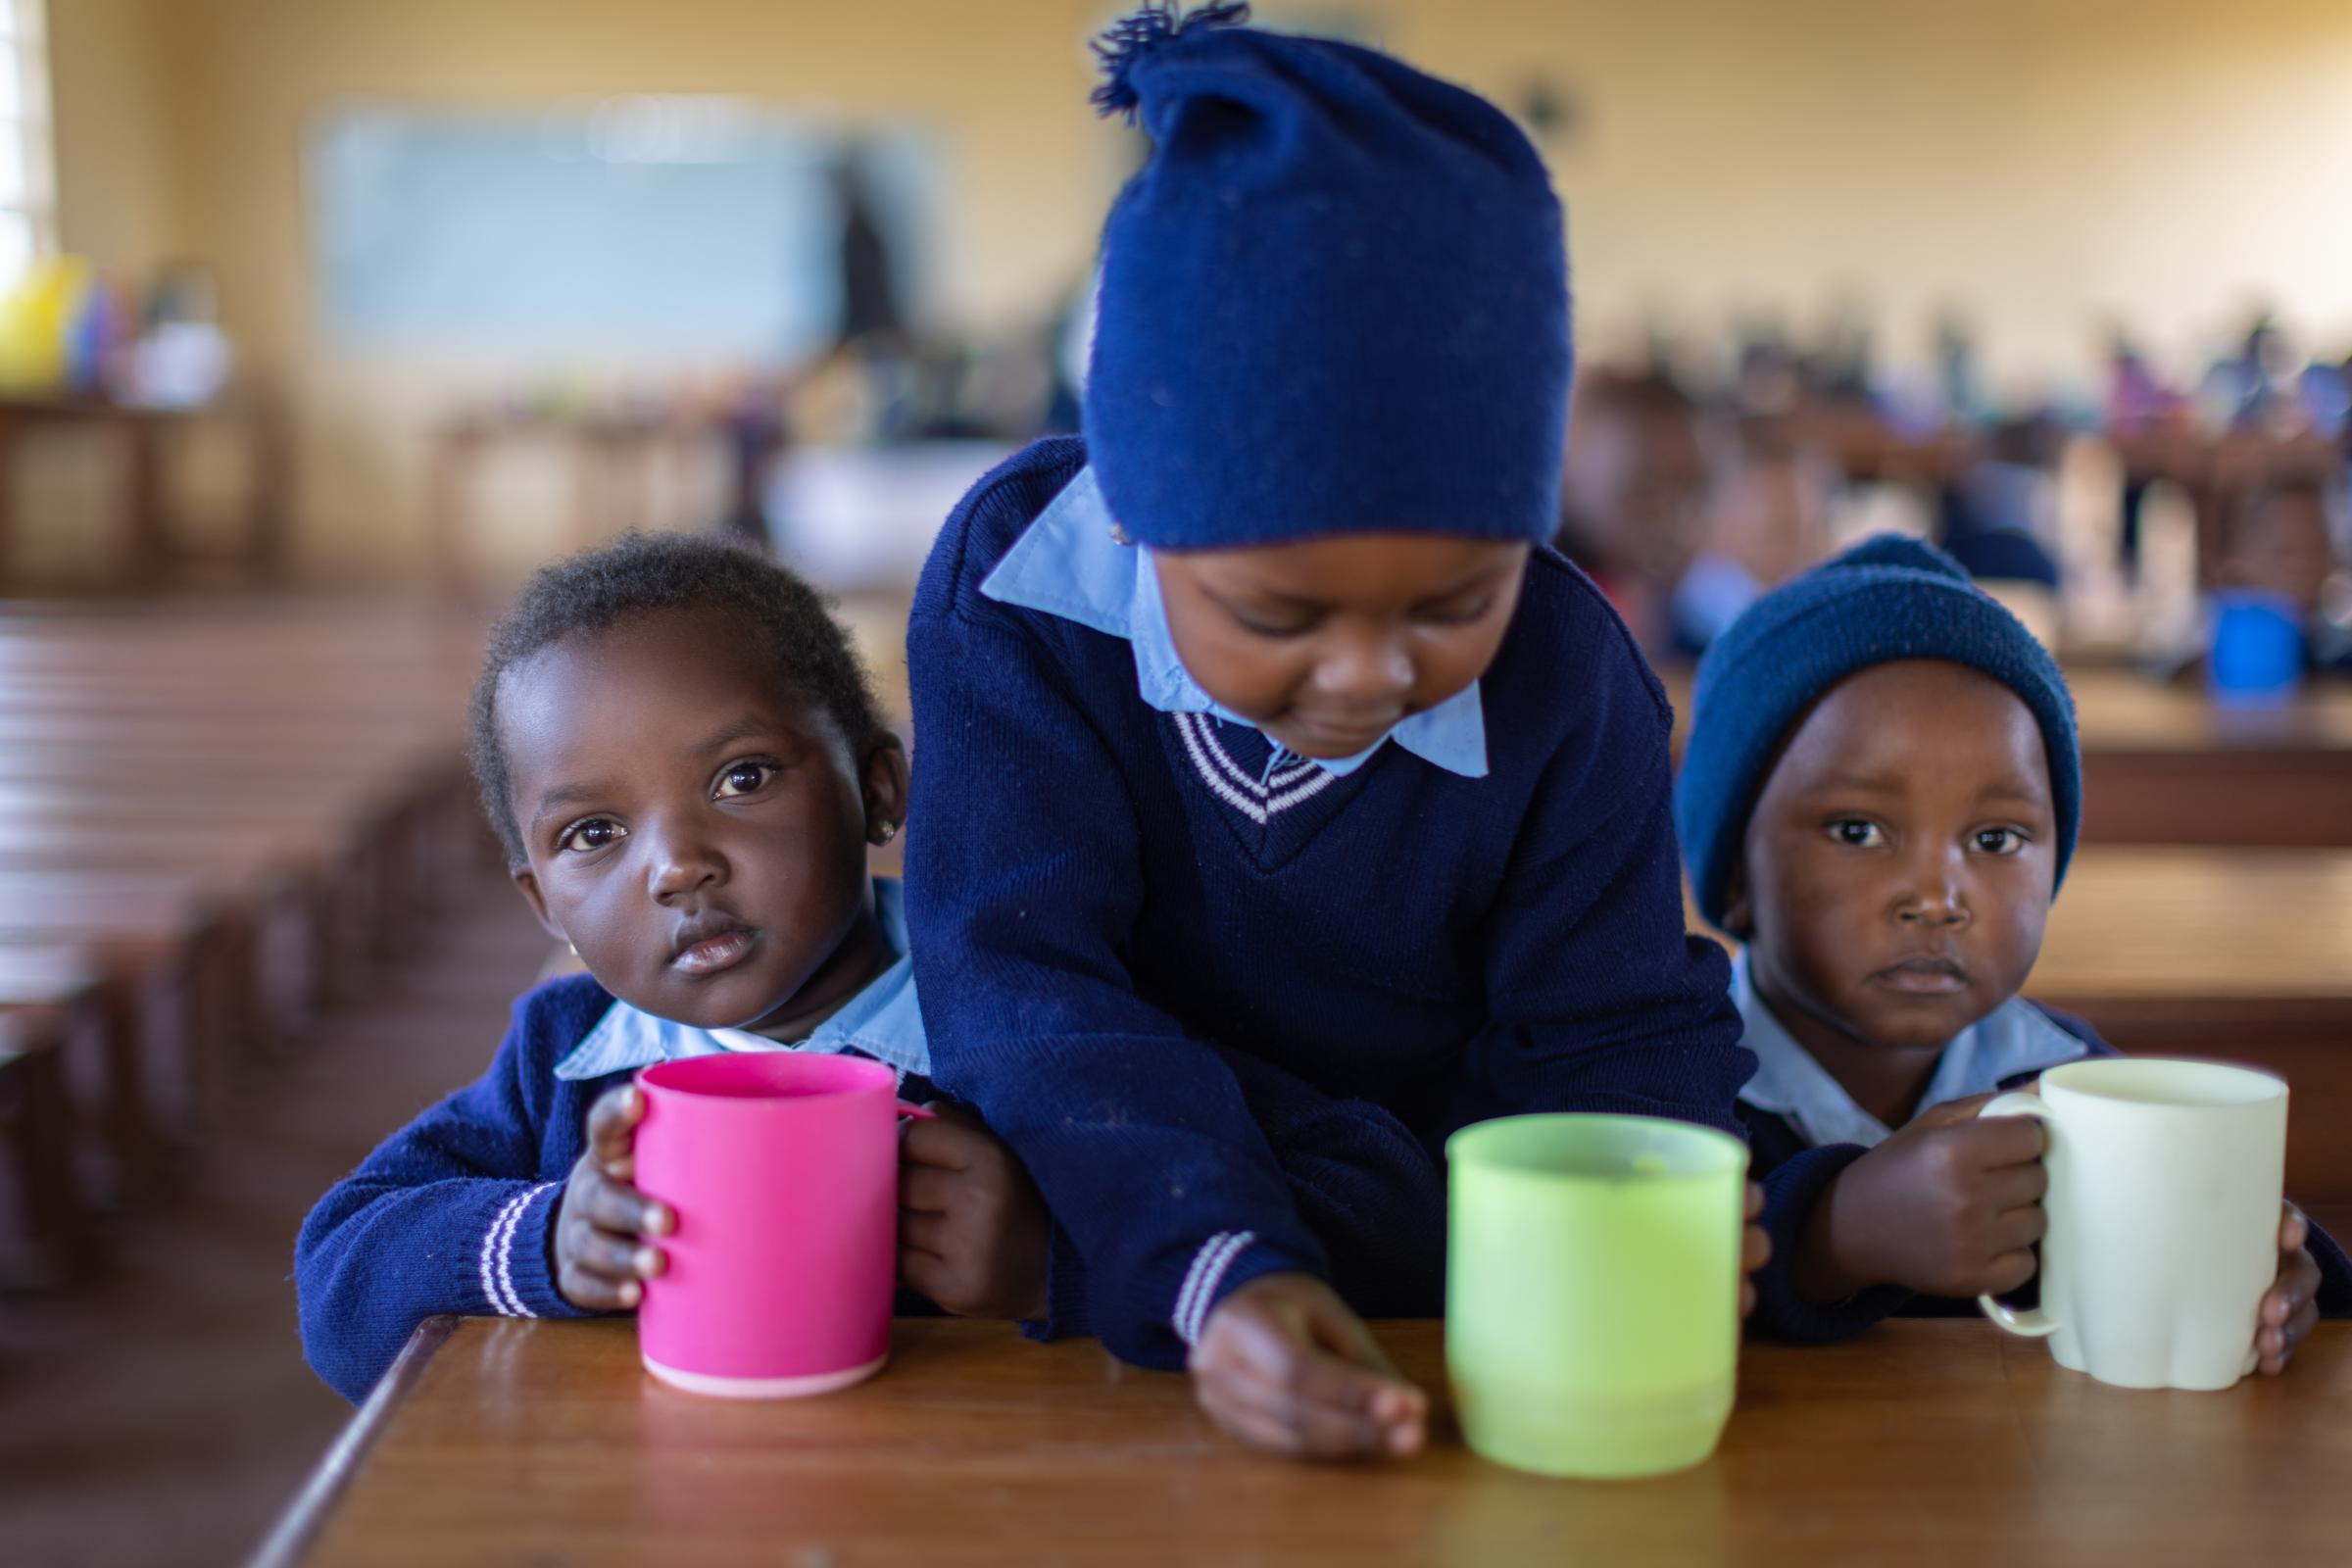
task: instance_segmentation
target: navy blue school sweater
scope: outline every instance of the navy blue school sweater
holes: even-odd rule
[[[908,848],[908,912],[936,1080],[981,1112],[1023,1158],[1084,1260],[1087,1318],[1114,1353],[1142,1364],[1176,1366],[1217,1301],[1249,1280],[1281,1269],[1334,1277],[1332,1215],[1306,1216],[1293,1191],[1307,1164],[1354,1235],[1383,1245],[1346,1269],[1360,1309],[1436,1311],[1443,1298],[1445,1135],[1468,1122],[1514,1111],[1583,1109],[1655,1114],[1740,1131],[1733,1096],[1749,1071],[1718,949],[1686,935],[1669,798],[1667,702],[1621,623],[1592,585],[1551,550],[1535,552],[1515,620],[1481,687],[1489,772],[1465,778],[1394,746],[1278,808],[1215,780],[1266,775],[1278,757],[1247,726],[1219,725],[1217,765],[1200,758],[1197,716],[1161,712],[1142,700],[1132,645],[1078,622],[987,598],[980,582],[1086,461],[1081,440],[1038,442],[981,480],[949,519],[922,574],[909,622],[918,828]],[[1279,1156],[1262,1125],[1261,1066],[1298,1114]]]
[[[515,1001],[511,1024],[485,1076],[421,1113],[320,1200],[302,1226],[295,1252],[299,1320],[306,1357],[321,1379],[354,1402],[363,1399],[420,1321],[441,1313],[557,1318],[589,1316],[559,1294],[554,1271],[553,1229],[564,1183],[585,1149],[586,1114],[599,1096],[631,1080],[634,1064],[593,1077],[561,1077],[556,1070],[614,1005],[614,1000],[588,975],[552,980]],[[920,1298],[902,1291],[900,1311],[931,1310]],[[928,1090],[921,1079],[907,1076],[902,1092],[920,1100]]]
[[[1808,1301],[1795,1292],[1789,1273],[1802,1237],[1831,1181],[1869,1151],[1857,1143],[1814,1144],[1792,1116],[1762,1108],[1743,1100],[1739,1109],[1751,1145],[1751,1174],[1765,1186],[1767,1203],[1763,1222],[1772,1239],[1773,1261],[1756,1276],[1759,1300],[1753,1323],[1760,1333],[1800,1343],[1826,1343],[1849,1337],[1890,1316],[1981,1316],[1977,1299],[1925,1296],[1894,1285],[1873,1286],[1845,1301],[1825,1304]],[[2307,1246],[2323,1275],[2318,1303],[2325,1317],[2352,1316],[2352,1262],[2331,1236],[2313,1224]],[[2082,1018],[2020,999],[2012,1004],[2032,1008],[2079,1047],[2068,1058],[2118,1055]],[[2020,1088],[2037,1076],[2037,1067],[1998,1079],[1955,1086],[1966,1094]]]

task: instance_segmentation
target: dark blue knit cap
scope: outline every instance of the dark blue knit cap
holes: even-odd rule
[[[1675,802],[1677,825],[1696,905],[1705,919],[1721,928],[1747,822],[1785,738],[1818,699],[1845,677],[1872,666],[1903,660],[1941,660],[1975,668],[2012,689],[2034,714],[2044,743],[2058,827],[2056,875],[2061,883],[2078,836],[2082,796],[2079,749],[2072,698],[2054,660],[2012,613],[1972,584],[1956,562],[1931,545],[1893,534],[1868,540],[1758,600],[1709,648],[1699,666]]]
[[[1172,5],[1150,5],[1098,42],[1107,78],[1096,103],[1141,121],[1154,147],[1106,219],[1097,326],[1083,417],[1091,461],[1111,513],[1135,540],[1169,550],[1233,547],[1367,531],[1434,532],[1499,540],[1545,540],[1554,532],[1571,351],[1563,216],[1538,153],[1492,104],[1364,47],[1238,27],[1245,6],[1214,5],[1179,20]]]

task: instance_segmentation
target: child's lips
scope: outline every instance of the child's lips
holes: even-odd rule
[[[748,956],[756,943],[757,935],[752,929],[739,927],[705,938],[686,947],[672,960],[672,966],[686,975],[699,977],[713,974],[734,966]]]
[[[1875,978],[1892,989],[1912,995],[1927,996],[1952,995],[1964,991],[1969,983],[1966,970],[1958,961],[1948,957],[1920,956],[1904,959],[1878,972]]]
[[[1302,714],[1298,717],[1298,728],[1321,747],[1350,755],[1368,749],[1400,722],[1401,714],[1392,714],[1376,719],[1352,718],[1322,718]]]

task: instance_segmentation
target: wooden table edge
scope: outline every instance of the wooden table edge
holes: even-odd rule
[[[429,1363],[463,1321],[458,1314],[439,1314],[419,1322],[394,1361],[319,1461],[248,1562],[247,1568],[294,1568],[309,1552],[368,1456],[416,1387]]]

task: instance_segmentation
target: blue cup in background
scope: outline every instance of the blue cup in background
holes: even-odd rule
[[[2305,662],[2303,631],[2291,601],[2282,595],[2257,590],[2232,588],[2218,590],[2213,597],[2215,618],[2208,664],[2210,689],[2217,701],[2232,705],[2259,705],[2291,701],[2298,689]]]

